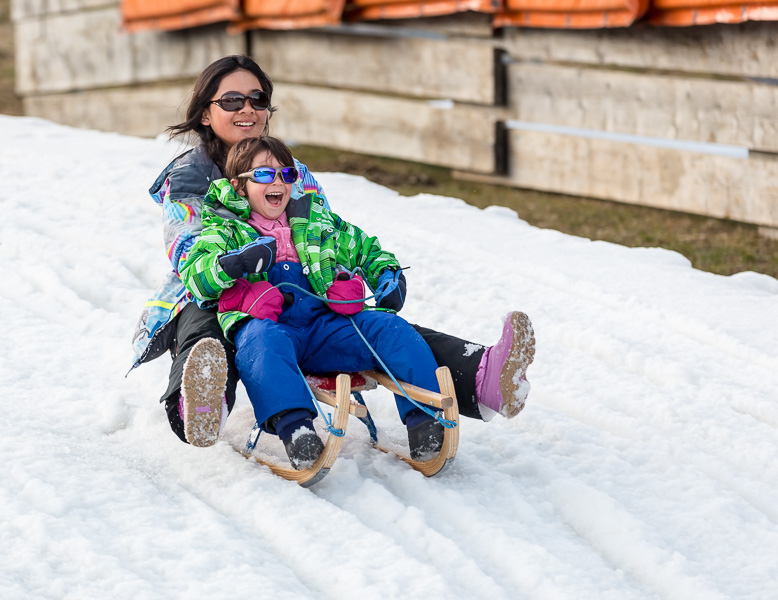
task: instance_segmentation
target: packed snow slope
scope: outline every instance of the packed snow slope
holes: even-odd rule
[[[532,227],[505,208],[476,209],[457,199],[424,195],[405,197],[355,176],[318,173],[335,211],[375,235],[408,266],[407,319],[484,345],[496,341],[504,313],[517,308],[531,316],[537,337],[537,357],[528,374],[533,388],[525,411],[514,420],[462,421],[459,454],[450,470],[429,481],[394,457],[371,449],[363,425],[352,420],[340,459],[324,481],[306,490],[235,453],[253,422],[243,389],[221,441],[209,449],[186,447],[171,433],[158,399],[166,387],[167,355],[130,373],[130,338],[140,309],[169,267],[162,245],[161,210],[146,194],[150,183],[181,147],[177,144],[67,128],[41,120],[0,116],[0,245],[2,337],[0,361],[0,598],[6,599],[418,599],[584,599],[764,600],[778,597],[778,280],[751,272],[725,277],[694,270],[683,256],[661,249],[631,249]],[[406,435],[387,392],[376,391],[366,396],[386,442],[400,448]],[[269,454],[283,452],[264,439]]]

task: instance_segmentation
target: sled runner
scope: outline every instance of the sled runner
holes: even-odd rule
[[[442,366],[435,371],[441,393],[434,392],[403,382],[398,382],[409,398],[419,404],[441,410],[444,435],[441,450],[436,456],[426,461],[414,460],[382,446],[378,442],[376,429],[360,392],[376,388],[378,383],[394,393],[403,393],[388,375],[376,371],[348,374],[340,374],[335,377],[306,376],[306,380],[315,399],[335,408],[331,422],[325,417],[329,434],[322,454],[310,468],[297,470],[265,460],[253,454],[260,434],[259,425],[254,425],[242,454],[246,457],[269,467],[273,473],[289,480],[298,482],[303,487],[311,486],[324,478],[336,460],[341,448],[346,431],[349,414],[357,417],[368,428],[373,446],[382,451],[394,454],[427,477],[435,476],[450,465],[456,454],[459,436],[458,426],[459,416],[455,392],[449,369]],[[353,393],[355,401],[350,398]]]
[[[431,477],[441,472],[452,463],[457,451],[459,438],[459,414],[453,382],[448,367],[440,367],[435,371],[441,393],[440,394],[406,383],[401,383],[403,389],[413,400],[429,406],[443,410],[443,418],[454,425],[444,427],[444,437],[440,452],[432,459],[425,461],[414,460],[378,445],[377,439],[373,438],[373,443],[376,448],[385,452],[393,453],[425,476]],[[375,371],[368,371],[367,375],[394,393],[403,393],[386,374]]]
[[[366,409],[357,404],[350,401],[351,384],[349,375],[341,374],[336,377],[335,393],[311,388],[317,399],[334,407],[335,411],[329,429],[329,435],[322,453],[313,465],[306,469],[298,470],[268,461],[254,455],[253,451],[257,444],[260,433],[259,425],[255,423],[243,452],[244,456],[269,467],[273,473],[291,481],[295,481],[304,487],[311,486],[324,478],[336,460],[342,445],[345,434],[349,414],[361,415],[367,413]]]

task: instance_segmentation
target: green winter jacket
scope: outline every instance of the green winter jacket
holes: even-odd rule
[[[313,192],[291,200],[285,211],[288,218],[293,242],[304,272],[314,292],[324,298],[327,289],[332,285],[338,264],[350,271],[360,267],[370,287],[375,290],[379,274],[387,268],[399,269],[400,265],[392,253],[382,250],[377,238],[369,236],[358,228],[343,220],[324,206],[324,199]],[[223,271],[218,261],[223,254],[240,248],[262,236],[247,222],[251,211],[247,199],[237,194],[227,179],[213,181],[203,201],[202,218],[204,229],[190,250],[184,265],[180,270],[181,278],[187,289],[201,302],[217,300],[223,290],[231,287],[236,282]],[[250,315],[237,311],[218,314],[220,323],[227,337],[234,325]],[[246,279],[251,282],[266,280],[266,274],[251,274]]]

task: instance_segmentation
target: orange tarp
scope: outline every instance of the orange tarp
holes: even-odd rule
[[[187,28],[213,23],[232,20],[240,17],[240,0],[121,0],[122,27],[128,31],[137,31],[146,29],[163,30],[171,30]]]
[[[358,20],[397,19],[425,17],[447,15],[467,11],[474,11],[488,13],[493,13],[501,6],[501,0],[421,0],[417,1],[399,0],[348,0],[345,9],[345,18],[351,21]]]
[[[505,9],[495,14],[494,27],[516,26],[548,28],[592,29],[614,27],[627,27],[643,16],[648,8],[649,0],[505,0]]]
[[[136,31],[144,29],[169,30],[188,28],[219,22],[231,21],[230,32],[236,32],[259,28],[272,29],[301,29],[340,24],[343,19],[350,21],[388,19],[404,19],[446,15],[467,11],[493,13],[493,27],[515,26],[541,28],[595,29],[613,27],[628,27],[645,15],[651,3],[646,20],[654,25],[677,26],[701,25],[715,23],[738,23],[749,20],[778,20],[778,0],[633,0],[310,0],[121,0],[122,24],[125,30]]]
[[[244,0],[243,5],[244,17],[230,27],[231,32],[243,31],[256,28],[275,29],[300,29],[340,24],[345,0]]]
[[[717,23],[739,23],[750,20],[778,21],[778,0],[761,0],[734,2],[730,0],[654,0],[647,19],[651,23],[657,25],[680,26],[701,25]]]

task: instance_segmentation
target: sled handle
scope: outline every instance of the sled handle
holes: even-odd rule
[[[454,405],[454,401],[452,397],[427,390],[423,388],[407,383],[403,383],[403,388],[410,397],[415,400],[436,408],[445,409],[451,409]],[[403,392],[386,374],[372,370],[363,372],[377,381],[384,387],[396,394],[403,394]]]

